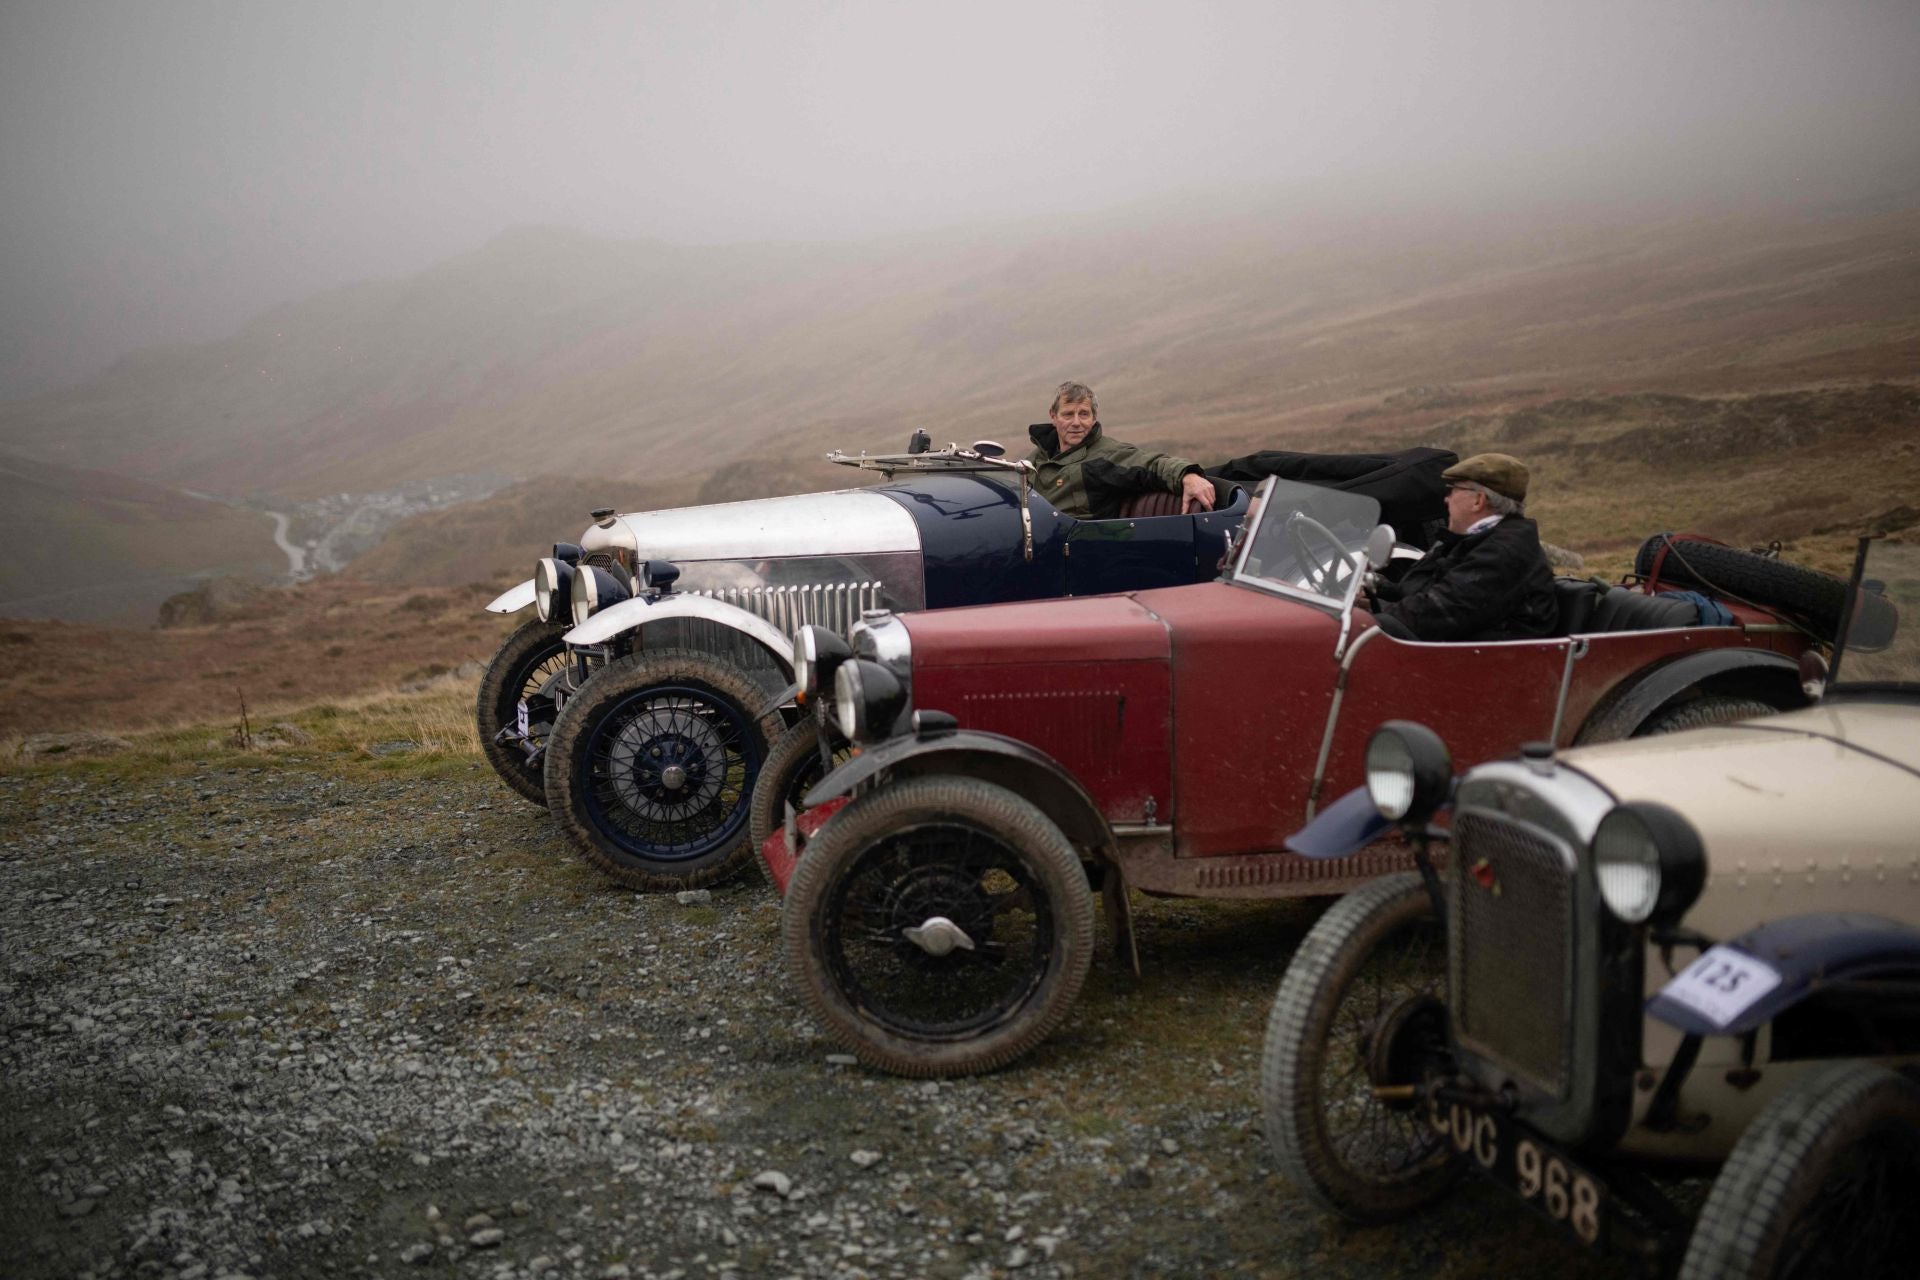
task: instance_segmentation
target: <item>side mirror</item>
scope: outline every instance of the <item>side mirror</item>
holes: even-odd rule
[[[971,447],[974,452],[985,458],[1000,458],[1005,456],[1006,450],[1004,446],[991,440],[977,440]]]
[[[1382,569],[1389,564],[1396,539],[1395,532],[1390,525],[1383,523],[1378,525],[1371,531],[1366,544],[1366,557],[1369,568],[1376,570]]]

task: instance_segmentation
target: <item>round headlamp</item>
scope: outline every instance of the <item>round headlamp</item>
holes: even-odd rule
[[[1657,803],[1633,802],[1617,806],[1600,821],[1591,844],[1599,891],[1608,908],[1623,921],[1634,925],[1649,921],[1663,925],[1675,923],[1695,901],[1704,885],[1706,865],[1703,847],[1695,829],[1678,812]]]
[[[850,740],[863,742],[877,740],[888,735],[900,711],[904,694],[898,679],[881,664],[866,659],[850,659],[841,662],[834,674],[835,703],[834,714],[841,733]]]
[[[1439,736],[1419,723],[1398,720],[1385,722],[1371,735],[1365,757],[1366,783],[1369,795],[1380,814],[1391,821],[1424,824],[1445,803],[1452,785],[1451,757]]]
[[[629,585],[607,569],[597,566],[584,566],[576,569],[572,577],[571,603],[574,626],[581,625],[597,611],[632,596]]]
[[[815,625],[806,625],[796,634],[794,649],[794,678],[803,699],[817,698],[835,677],[836,670],[843,661],[851,655],[851,649],[844,639],[829,629]]]
[[[574,565],[556,557],[539,559],[534,573],[535,601],[538,616],[544,622],[561,621],[571,609],[572,580],[575,572]]]

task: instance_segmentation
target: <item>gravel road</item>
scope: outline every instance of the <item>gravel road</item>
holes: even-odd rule
[[[759,882],[729,887],[693,904],[610,889],[571,856],[546,819],[466,761],[394,772],[314,759],[263,766],[187,763],[123,772],[86,766],[0,778],[0,1273],[9,1277],[530,1276],[578,1277],[1295,1275],[1322,1277],[1608,1275],[1492,1192],[1472,1187],[1410,1224],[1351,1232],[1303,1207],[1267,1160],[1256,1101],[1259,1038],[1287,953],[1314,916],[1308,905],[1148,904],[1140,916],[1145,979],[1126,978],[1103,952],[1075,1017],[1041,1051],[994,1077],[927,1083],[878,1076],[837,1057],[790,994],[777,964],[778,902]]]

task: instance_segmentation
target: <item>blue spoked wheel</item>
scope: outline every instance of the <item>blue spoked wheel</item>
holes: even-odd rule
[[[777,712],[755,718],[769,694],[759,681],[714,656],[685,649],[636,654],[600,670],[563,708],[549,740],[545,773],[548,807],[587,860],[619,883],[640,890],[688,889],[714,883],[739,871],[753,855],[748,839],[749,802],[770,742],[784,727]]]

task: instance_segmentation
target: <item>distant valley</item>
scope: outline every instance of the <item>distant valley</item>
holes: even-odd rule
[[[1774,433],[1759,446],[1832,471],[1787,474],[1789,525],[1808,531],[1874,504],[1907,478],[1908,417],[1870,387],[1911,387],[1920,375],[1920,208],[1622,219],[1295,208],[1282,203],[1235,211],[1133,210],[1059,224],[961,229],[859,245],[676,246],[525,228],[412,277],[353,286],[272,311],[225,342],[139,352],[82,387],[0,405],[0,484],[9,557],[0,585],[0,613],[147,622],[169,592],[215,573],[266,581],[341,568],[364,583],[463,583],[519,574],[548,541],[579,536],[589,507],[680,505],[851,483],[817,460],[829,448],[895,448],[917,426],[941,441],[993,437],[1018,447],[1062,376],[1095,384],[1110,431],[1208,460],[1275,446],[1337,450],[1492,437],[1475,422],[1498,422],[1514,451],[1540,450],[1546,492],[1584,490],[1598,474],[1640,475],[1702,514],[1738,512],[1740,530],[1768,524],[1741,482],[1766,466],[1723,441],[1709,460],[1649,469],[1646,445],[1690,414],[1755,424],[1732,404],[1862,415],[1857,432],[1812,440]],[[1523,416],[1578,402],[1600,407],[1529,437]],[[457,503],[419,498],[454,474],[499,478],[458,482]],[[1634,443],[1614,467],[1591,452],[1614,438]],[[1887,462],[1841,484],[1853,459],[1879,455]],[[1600,521],[1583,523],[1602,544],[1631,536]],[[280,496],[196,501],[185,493]]]

